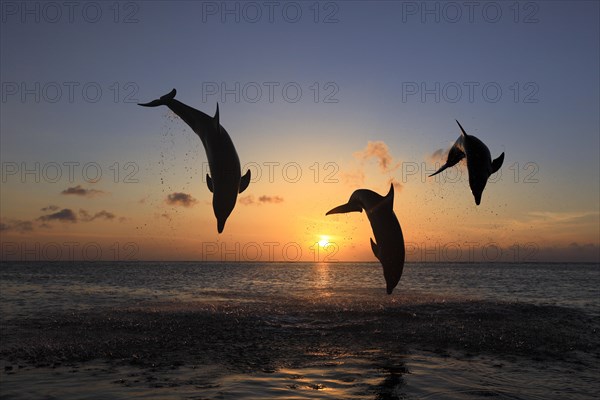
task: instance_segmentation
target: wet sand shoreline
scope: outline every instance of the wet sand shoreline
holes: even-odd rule
[[[415,297],[394,303],[381,304],[374,301],[330,303],[317,301],[294,308],[292,303],[255,301],[232,304],[223,303],[169,302],[147,304],[125,309],[102,309],[9,320],[3,322],[0,356],[4,374],[20,374],[24,371],[57,369],[79,371],[91,363],[101,362],[117,370],[137,370],[138,382],[125,375],[113,380],[115,384],[153,387],[175,385],[209,389],[219,378],[234,374],[268,375],[287,370],[333,366],[340,360],[361,360],[375,370],[384,366],[395,368],[390,360],[403,355],[426,352],[436,357],[466,360],[483,356],[496,360],[491,364],[500,366],[521,360],[536,364],[559,363],[582,369],[598,370],[600,347],[597,340],[600,318],[572,308],[476,300],[419,299]],[[174,371],[193,371],[210,365],[213,378],[199,385],[197,379],[177,379],[165,380],[159,377]]]

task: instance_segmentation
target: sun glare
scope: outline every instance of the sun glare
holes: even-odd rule
[[[325,235],[321,235],[320,238],[320,239],[318,242],[319,246],[324,247],[325,247],[330,243],[329,241],[329,237]]]

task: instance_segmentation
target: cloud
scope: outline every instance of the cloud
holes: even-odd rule
[[[533,254],[535,261],[571,262],[600,262],[600,248],[598,244],[590,243],[581,243],[573,242],[565,246],[542,247],[536,250]]]
[[[172,219],[171,216],[167,213],[163,213],[158,216],[166,219],[169,221],[173,220]]]
[[[247,196],[239,197],[238,202],[243,205],[250,205],[257,204],[257,205],[269,203],[276,204],[283,202],[284,198],[280,196],[274,195],[276,196],[263,195],[259,196],[257,201],[252,194]]]
[[[42,217],[37,218],[38,221],[47,222],[55,221],[77,223],[77,215],[70,209],[63,209],[59,211],[54,213],[41,216]]]
[[[93,214],[81,208],[78,213],[76,213],[70,209],[66,208],[59,211],[41,216],[35,220],[43,222],[40,226],[49,228],[50,226],[46,223],[54,221],[76,223],[81,222],[90,222],[98,219],[113,220],[118,217],[113,213],[105,210],[102,210]],[[52,206],[42,208],[42,211],[46,211],[58,209],[58,207]],[[123,218],[118,219],[122,222]]]
[[[116,217],[116,215],[112,213],[105,210],[102,210],[92,215],[87,211],[82,209],[79,210],[79,215],[81,219],[81,221],[86,222],[90,222],[96,219],[114,220]]]
[[[345,183],[351,186],[362,186],[365,180],[365,174],[364,170],[360,169],[350,172],[342,172],[341,175]]]
[[[175,192],[168,195],[166,201],[167,204],[175,206],[191,207],[197,203],[197,200],[193,198],[190,194],[179,192]]]
[[[61,194],[66,195],[73,195],[85,197],[94,197],[100,195],[105,194],[105,192],[100,190],[92,189],[86,189],[81,186],[82,185],[76,185],[78,186],[70,187],[62,191]]]
[[[342,172],[341,176],[345,183],[355,187],[364,185],[365,175],[364,163],[373,158],[377,160],[378,167],[381,172],[390,175],[400,167],[401,163],[393,157],[390,153],[388,145],[382,141],[368,141],[367,146],[362,150],[353,153],[354,158],[360,162],[360,166],[353,171],[346,172]],[[388,182],[393,184],[396,191],[398,192],[404,187],[401,183],[393,177],[390,176]]]
[[[389,149],[386,143],[382,141],[368,141],[366,148],[364,150],[353,153],[354,157],[361,161],[366,161],[371,158],[375,158],[377,159],[380,170],[385,173],[395,171],[400,165],[400,163],[394,163],[394,159],[389,152]]]
[[[393,184],[394,188],[394,192],[397,193],[401,191],[403,187],[403,186],[400,182],[393,178],[391,178],[388,183],[389,183]]]
[[[429,157],[429,161],[434,162],[445,161],[447,158],[449,152],[449,148],[447,149],[442,149],[440,148],[432,153]]]
[[[247,195],[238,198],[238,202],[243,205],[250,205],[255,203],[253,195]]]
[[[100,218],[101,219],[112,220],[116,217],[115,214],[112,213],[105,210],[101,210],[100,212],[96,213],[92,219],[92,220]]]
[[[517,227],[527,227],[534,226],[538,229],[543,230],[550,230],[554,231],[559,227],[564,232],[571,230],[578,231],[584,227],[590,227],[596,224],[600,221],[600,213],[597,211],[561,211],[557,212],[553,211],[530,211],[520,218],[512,219],[512,223]]]
[[[4,232],[15,231],[21,233],[29,232],[33,231],[33,224],[31,221],[19,220],[6,220],[1,222],[0,223],[0,231]]]
[[[568,212],[570,211],[557,212],[545,211],[533,211],[528,213],[532,220],[539,222],[547,222],[568,224],[570,223],[587,222],[591,219],[598,219],[600,213],[596,211]]]
[[[118,218],[114,213],[104,210],[92,214],[83,209],[79,210],[78,214],[69,208],[65,208],[59,211],[46,214],[39,217],[34,220],[3,219],[0,223],[0,231],[5,232],[17,232],[22,233],[31,232],[38,228],[43,228],[50,229],[53,227],[50,223],[55,221],[69,223],[90,222],[98,219],[102,219],[111,221]],[[40,209],[46,212],[59,210],[58,206],[50,206]],[[119,222],[123,222],[128,219],[124,217],[118,217]]]
[[[280,203],[284,201],[284,200],[282,197],[278,196],[271,196],[263,195],[258,198],[258,200],[259,202],[264,203]]]

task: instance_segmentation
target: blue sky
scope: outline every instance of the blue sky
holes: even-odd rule
[[[388,177],[402,183],[402,206],[420,208],[418,215],[441,215],[449,208],[458,216],[467,205],[474,223],[482,218],[475,210],[467,185],[445,190],[402,173],[404,166],[382,175],[372,163],[363,164],[353,156],[371,141],[384,141],[396,162],[423,164],[438,149],[449,147],[459,134],[455,119],[489,146],[493,157],[506,152],[502,181],[485,190],[484,204],[488,211],[503,206],[499,220],[540,222],[539,229],[562,229],[551,220],[568,218],[572,239],[560,232],[545,241],[561,248],[573,243],[598,246],[599,178],[599,3],[592,1],[504,2],[478,2],[471,17],[468,2],[333,2],[278,2],[269,22],[269,2],[180,2],[145,1],[114,3],[78,2],[70,22],[67,8],[59,3],[60,20],[53,23],[54,11],[42,2],[3,2],[1,33],[1,162],[97,162],[102,166],[105,179],[95,184],[111,194],[95,205],[121,215],[141,198],[156,198],[155,208],[161,207],[164,188],[157,184],[159,177],[168,181],[168,190],[192,192],[197,199],[211,199],[199,179],[205,156],[199,142],[181,122],[170,119],[166,109],[141,109],[134,102],[152,100],[177,87],[177,98],[210,114],[221,102],[221,121],[234,140],[242,162],[300,162],[305,176],[313,162],[338,164],[340,177],[365,167],[363,186],[383,191]],[[41,208],[65,199],[54,195],[69,186],[88,182],[23,182],[9,178],[3,184],[1,217],[5,220],[33,220]],[[107,178],[112,164],[136,163],[140,185],[119,186]],[[322,191],[323,203],[301,198],[298,207],[325,208],[353,189],[342,181],[334,192]],[[285,198],[287,205],[296,192],[285,185],[260,181],[255,196],[267,193]],[[205,90],[223,85],[233,91],[239,83],[239,102],[232,95],[210,94]],[[212,219],[211,207],[194,207],[200,218]],[[286,99],[285,86],[292,98],[298,86],[303,92],[297,103]],[[468,220],[456,236],[472,236]],[[254,103],[256,86],[263,90],[260,99]],[[269,85],[275,89],[272,103],[268,98]],[[256,9],[261,9],[261,18],[252,23]],[[95,228],[90,224],[85,233],[93,237]],[[73,86],[73,102],[68,97],[68,85]],[[139,226],[143,223],[133,217],[129,224]],[[58,225],[52,232],[58,235],[65,226]],[[103,91],[93,103],[96,87]],[[537,183],[524,182],[529,173]],[[535,228],[530,239],[517,240],[538,240]],[[235,12],[222,14],[224,7]],[[442,193],[445,199],[431,200]],[[422,97],[422,88],[431,91]]]

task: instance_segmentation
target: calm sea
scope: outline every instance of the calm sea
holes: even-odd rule
[[[102,263],[3,263],[0,267],[1,330],[0,357],[0,396],[7,399],[156,398],[225,399],[311,398],[374,399],[479,399],[594,399],[600,397],[600,266],[596,264],[406,264],[402,279],[392,295],[388,297],[379,263],[178,263],[168,262]]]

